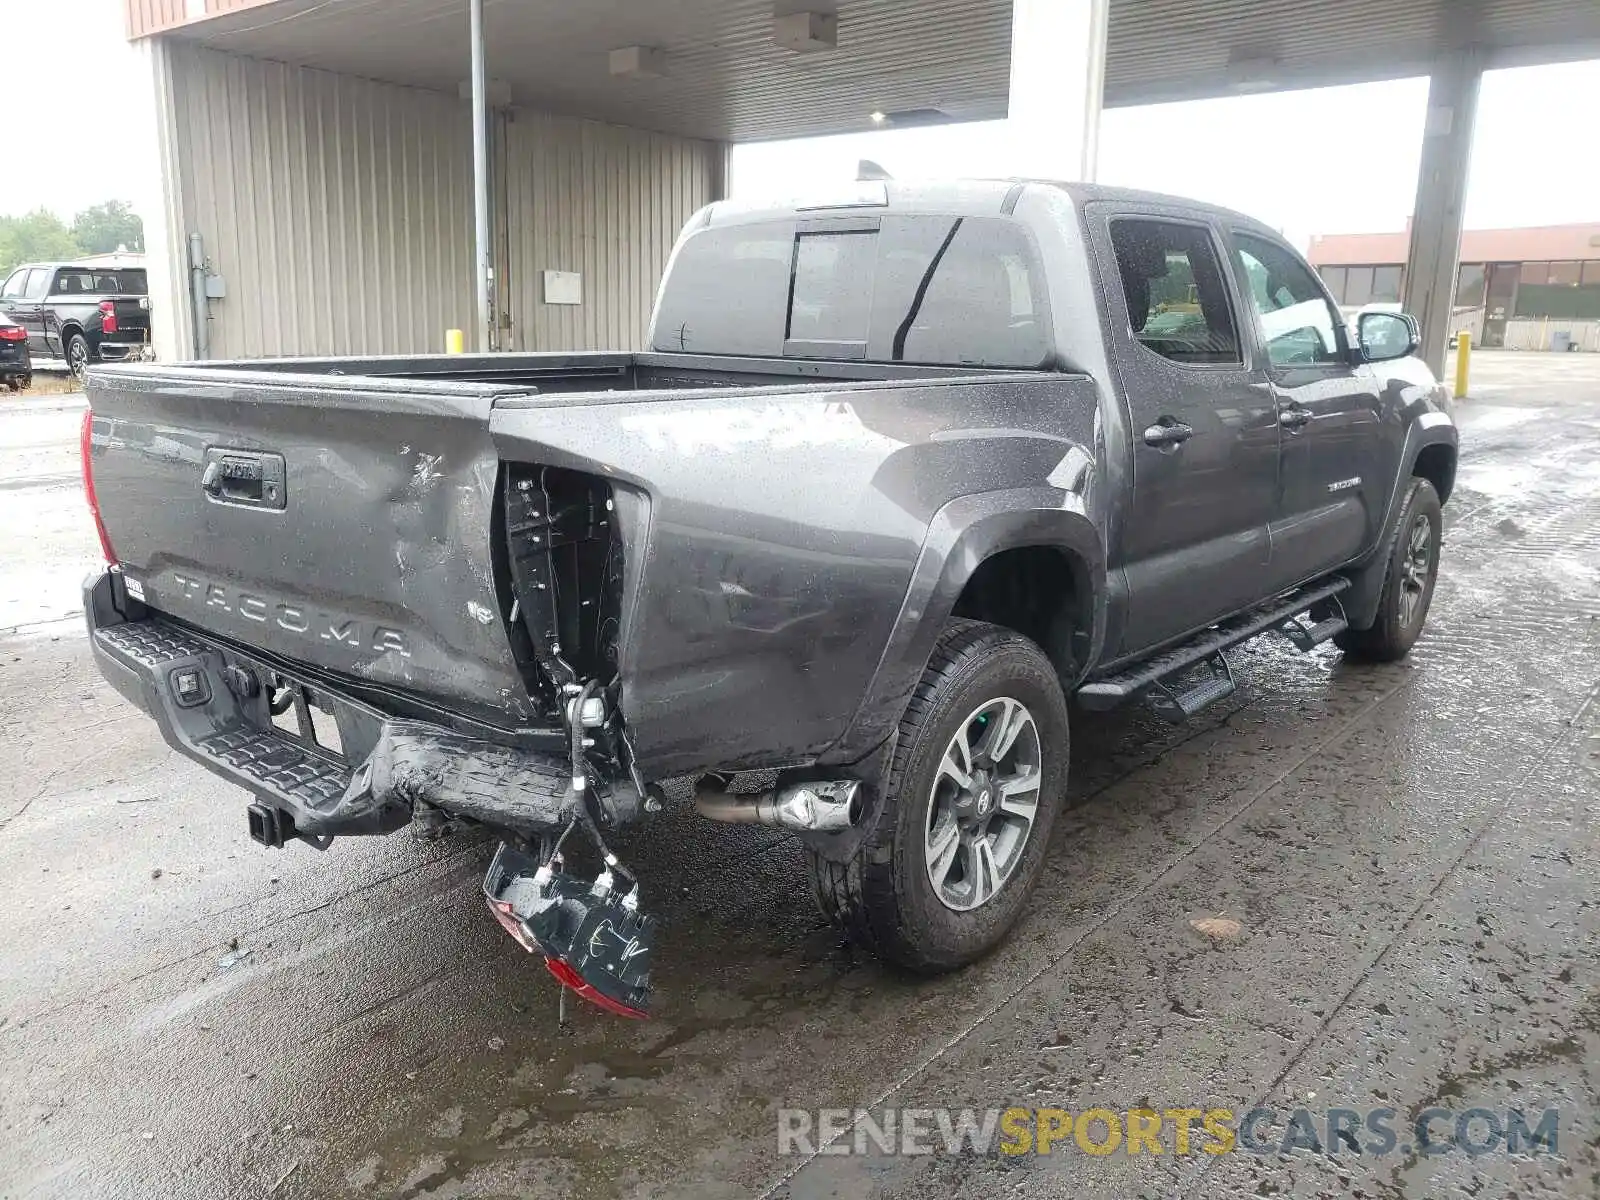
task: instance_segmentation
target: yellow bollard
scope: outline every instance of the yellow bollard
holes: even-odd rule
[[[459,329],[451,329],[446,331],[446,354],[459,355],[464,354],[464,332]]]
[[[1454,394],[1455,398],[1463,398],[1467,396],[1471,347],[1470,333],[1463,331],[1457,334],[1457,356]]]

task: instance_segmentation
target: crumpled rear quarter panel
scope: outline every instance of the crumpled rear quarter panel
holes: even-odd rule
[[[501,400],[490,423],[503,459],[567,467],[606,476],[616,490],[627,564],[620,655],[624,709],[642,768],[652,778],[720,767],[773,766],[810,761],[842,735],[880,663],[934,513],[958,495],[1047,484],[1072,447],[1096,444],[1095,391],[1080,376],[1014,375],[959,382],[809,386],[786,390],[598,394]]]

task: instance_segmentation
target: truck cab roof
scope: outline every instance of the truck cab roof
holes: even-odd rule
[[[699,221],[690,221],[690,228],[708,227],[830,215],[923,214],[983,217],[1012,216],[1025,193],[1050,191],[1066,194],[1077,208],[1095,202],[1117,203],[1133,207],[1155,206],[1177,208],[1240,228],[1280,237],[1277,231],[1244,213],[1189,198],[1147,190],[1090,183],[1011,177],[928,181],[908,180],[863,180],[817,185],[793,194],[718,201],[706,207]]]

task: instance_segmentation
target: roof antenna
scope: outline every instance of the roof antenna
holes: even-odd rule
[[[892,180],[892,176],[887,170],[873,160],[861,159],[858,163],[857,181],[875,181]]]

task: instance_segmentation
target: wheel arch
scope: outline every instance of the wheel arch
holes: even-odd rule
[[[1406,443],[1376,544],[1366,559],[1350,574],[1353,586],[1340,597],[1351,627],[1358,630],[1369,627],[1376,617],[1386,575],[1388,550],[1395,520],[1413,479],[1424,478],[1433,486],[1443,504],[1453,489],[1458,455],[1458,437],[1456,427],[1448,415],[1440,412],[1423,413],[1408,429]]]
[[[948,619],[957,614],[1017,628],[993,616],[1005,614],[985,585],[998,579],[1013,582],[1059,569],[1072,581],[1073,610],[1064,637],[1057,639],[1056,653],[1042,641],[1067,689],[1100,657],[1106,622],[1105,554],[1103,538],[1081,495],[1047,487],[980,493],[953,499],[935,514],[887,644],[858,709],[841,738],[820,759],[826,763],[851,763],[874,751],[892,733]],[[1017,631],[1040,640],[1029,628]],[[965,598],[967,611],[957,612]]]
[[[1409,474],[1427,479],[1433,486],[1442,504],[1447,502],[1452,491],[1456,474],[1458,450],[1454,442],[1437,441],[1420,447],[1413,460]]]

